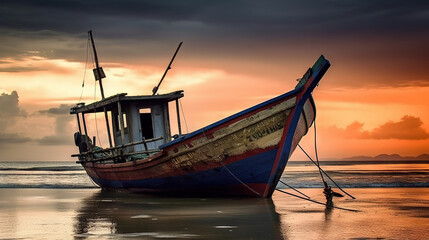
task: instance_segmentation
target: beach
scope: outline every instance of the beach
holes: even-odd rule
[[[2,188],[0,192],[0,239],[425,239],[429,238],[429,188],[357,188],[348,190],[356,199],[345,198],[334,198],[334,206],[358,211],[334,209],[276,192],[271,199],[247,198],[187,198],[159,197],[123,192],[111,192],[98,189],[48,189]],[[317,201],[325,201],[321,189],[299,189]]]

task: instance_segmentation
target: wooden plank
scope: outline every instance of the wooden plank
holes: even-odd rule
[[[108,156],[100,158],[95,158],[90,160],[86,160],[76,161],[76,163],[93,162],[98,162],[115,159],[116,158],[121,158],[134,155],[143,154],[148,154],[155,153],[161,151],[158,149],[153,149],[155,150],[141,151],[132,153],[118,154]]]
[[[145,144],[149,142],[153,142],[158,141],[164,139],[161,137],[157,137],[159,138],[153,138],[136,142],[126,144],[110,148],[96,150],[94,151],[90,151],[79,154],[74,154],[70,156],[72,157],[76,157],[90,155],[88,154],[101,153],[111,151],[118,149],[140,144]],[[147,147],[145,148],[147,149]],[[149,150],[145,150],[147,151]]]
[[[121,104],[118,100],[117,104],[118,108],[118,113],[120,125],[121,137],[122,145],[126,144],[125,143],[125,139],[124,126],[123,115],[121,105]]]

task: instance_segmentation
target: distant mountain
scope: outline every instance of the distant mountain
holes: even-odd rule
[[[422,154],[418,156],[415,157],[411,156],[401,156],[398,154],[381,154],[374,157],[366,156],[356,156],[347,158],[343,158],[342,160],[349,161],[412,161],[429,160],[429,154]]]

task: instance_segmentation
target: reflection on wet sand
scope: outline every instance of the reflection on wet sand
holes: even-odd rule
[[[95,238],[149,238],[167,238],[224,239],[284,239],[280,230],[280,219],[274,208],[274,204],[271,199],[234,198],[227,199],[209,198],[159,198],[151,196],[121,192],[100,191],[95,193],[91,196],[82,200],[82,206],[77,212],[74,230],[76,239]]]
[[[335,198],[334,207],[360,210],[357,212],[347,211],[336,208],[328,208],[324,206],[276,192],[271,200],[264,199],[170,198],[122,193],[104,193],[97,189],[0,189],[0,239],[155,239],[159,238],[178,239],[265,239],[295,239],[429,239],[429,216],[427,212],[429,208],[429,188],[364,188],[352,190],[357,199]],[[299,189],[315,200],[322,202],[324,197],[321,189]]]

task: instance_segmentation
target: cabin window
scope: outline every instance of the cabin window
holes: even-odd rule
[[[139,109],[141,125],[142,133],[142,137],[146,139],[150,139],[154,137],[153,130],[152,118],[151,109],[149,108]]]

